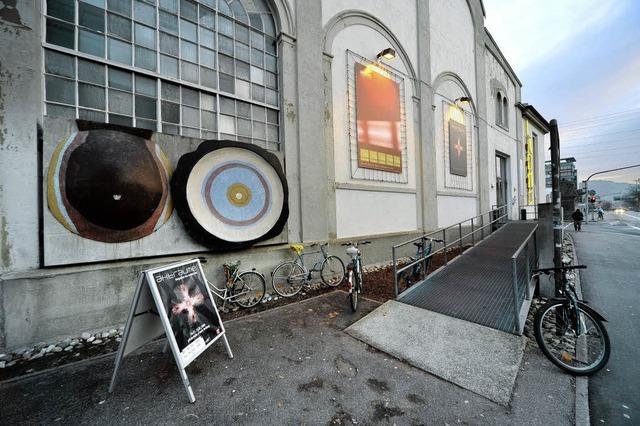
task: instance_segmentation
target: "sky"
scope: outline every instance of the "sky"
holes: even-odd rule
[[[580,181],[596,172],[640,163],[640,0],[484,0],[486,15],[485,25],[522,82],[522,102],[532,104],[547,120],[556,119],[558,123],[562,157],[575,157]],[[607,173],[593,178],[632,183],[640,177],[640,167],[623,171]]]

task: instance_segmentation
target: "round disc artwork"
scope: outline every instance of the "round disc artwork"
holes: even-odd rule
[[[277,157],[265,150],[252,145],[230,141],[207,141],[202,143],[196,151],[185,155],[180,160],[172,179],[172,194],[176,205],[176,209],[188,232],[198,241],[217,249],[242,248],[250,245],[257,241],[273,237],[282,231],[288,215],[286,182]]]
[[[173,210],[169,192],[169,181],[171,169],[167,159],[155,142],[135,134],[111,129],[92,129],[72,133],[67,139],[60,142],[53,153],[48,172],[48,202],[50,210],[59,222],[72,232],[89,239],[112,243],[136,240],[149,235],[166,222]]]

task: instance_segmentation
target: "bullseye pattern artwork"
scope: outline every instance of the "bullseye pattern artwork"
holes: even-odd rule
[[[151,138],[151,132],[123,130],[107,125],[104,127],[80,128],[58,143],[49,164],[47,184],[47,198],[49,209],[55,218],[68,230],[82,237],[100,242],[117,243],[136,240],[151,234],[167,221],[173,211],[169,188],[171,167],[165,155]]]
[[[189,234],[200,243],[217,250],[238,249],[250,246],[256,242],[273,237],[281,233],[288,217],[288,197],[286,180],[278,159],[275,155],[257,146],[231,141],[204,141],[196,151],[182,156],[179,161],[171,183],[171,190],[178,214]]]

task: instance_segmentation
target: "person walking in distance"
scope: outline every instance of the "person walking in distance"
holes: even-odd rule
[[[581,223],[584,219],[583,213],[580,209],[576,209],[574,213],[572,213],[572,218],[574,222],[574,229],[577,231],[581,231]]]

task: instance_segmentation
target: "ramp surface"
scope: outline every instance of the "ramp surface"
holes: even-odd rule
[[[474,247],[468,250],[456,260],[430,276],[421,283],[417,284],[402,294],[397,301],[507,332],[513,332],[515,328],[514,304],[511,257],[536,226],[535,222],[520,221],[507,223]],[[525,297],[524,289],[520,288],[518,293],[519,309]]]
[[[348,334],[378,349],[405,361],[416,367],[485,397],[503,405],[509,404],[526,343],[525,338],[468,322],[395,301],[389,301],[345,330]]]

